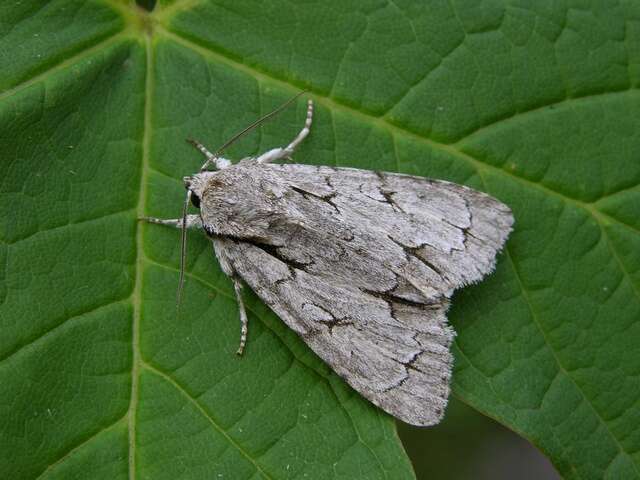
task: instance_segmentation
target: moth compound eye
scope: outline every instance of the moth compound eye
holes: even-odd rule
[[[200,207],[200,199],[196,194],[192,192],[190,198],[192,204],[195,208],[199,209]]]

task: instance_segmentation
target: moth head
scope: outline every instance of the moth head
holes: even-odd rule
[[[205,230],[210,234],[238,237],[262,235],[281,210],[280,200],[285,193],[279,181],[263,171],[262,167],[249,158],[225,169],[213,172],[201,172],[184,179],[186,189],[190,193],[192,203],[195,196],[200,204],[200,216]]]
[[[205,172],[200,172],[191,176],[185,176],[183,179],[184,185],[187,192],[187,203],[191,203],[194,207],[199,209],[204,192],[207,188],[211,179],[217,172],[203,171]]]

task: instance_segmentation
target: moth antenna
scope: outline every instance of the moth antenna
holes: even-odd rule
[[[241,131],[234,135],[231,139],[226,142],[213,154],[212,159],[208,159],[201,167],[201,171],[204,171],[212,160],[214,160],[228,147],[245,134],[249,132],[284,109],[292,103],[299,97],[308,91],[304,90],[295,95],[284,103],[271,112],[266,114],[255,121]]]
[[[183,208],[181,228],[181,242],[180,265],[179,283],[177,292],[176,305],[178,310],[180,306],[182,293],[184,284],[186,256],[187,226],[187,215],[188,207],[192,194],[191,190],[187,190],[185,202]]]

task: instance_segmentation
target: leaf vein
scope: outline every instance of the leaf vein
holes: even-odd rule
[[[27,240],[39,234],[60,230],[64,229],[68,227],[86,224],[128,213],[135,211],[134,207],[122,210],[121,210],[96,217],[85,219],[78,221],[74,221],[64,224],[54,226],[49,228],[38,230],[34,232],[7,242],[0,239],[0,241],[6,245],[14,245]]]
[[[125,419],[126,419],[127,415],[126,414],[117,420],[106,426],[97,431],[81,442],[68,450],[68,451],[57,460],[48,465],[35,479],[36,480],[43,478],[50,471],[65,461],[69,457],[74,453],[91,442],[103,433],[113,428]]]
[[[77,321],[81,320],[94,313],[103,309],[107,308],[116,304],[125,302],[128,298],[127,297],[120,299],[112,300],[62,320],[61,322],[53,326],[42,332],[38,332],[35,336],[30,337],[25,343],[18,345],[6,353],[0,359],[0,363],[2,363],[33,345],[44,340],[47,337],[53,334],[71,322]]]
[[[10,97],[41,81],[61,70],[80,62],[95,53],[106,48],[124,38],[127,30],[121,30],[116,33],[111,35],[88,47],[78,52],[72,56],[54,65],[48,69],[32,77],[5,91],[0,93],[0,101]]]
[[[556,352],[547,337],[541,323],[536,314],[531,301],[528,295],[514,261],[507,246],[506,245],[504,252],[510,263],[519,287],[522,293],[522,297],[526,303],[532,319],[554,359],[559,370],[567,377],[574,386],[584,402],[595,415],[600,424],[604,427],[614,444],[621,454],[625,455],[630,461],[640,479],[640,470],[629,454],[624,449],[620,441],[611,429],[609,425],[578,384],[562,364]]]
[[[272,477],[267,474],[262,466],[238,443],[234,440],[224,428],[215,421],[213,417],[209,414],[201,403],[187,391],[184,387],[168,374],[160,370],[154,366],[141,360],[138,360],[143,367],[161,378],[171,385],[183,395],[209,422],[227,441],[231,445],[237,449],[243,456],[253,464],[256,469],[265,477],[271,479]]]
[[[128,425],[129,443],[128,472],[130,480],[135,479],[136,422],[138,401],[138,392],[140,355],[140,321],[142,306],[142,286],[143,282],[144,242],[143,238],[144,230],[141,224],[137,221],[135,235],[136,239],[135,280],[132,296],[133,311],[132,322],[132,336],[131,341],[132,349],[131,386],[130,402],[128,410]],[[153,91],[153,50],[150,37],[145,36],[146,68],[144,108],[144,121],[142,135],[142,151],[139,194],[137,209],[138,217],[143,217],[145,213],[145,205],[151,135],[151,118]]]
[[[532,188],[537,188],[547,194],[558,197],[564,201],[572,203],[591,211],[591,205],[579,199],[571,197],[544,184],[510,172],[501,167],[492,165],[474,157],[458,148],[455,144],[447,144],[439,142],[392,123],[385,119],[377,117],[368,112],[359,110],[347,105],[342,104],[335,100],[318,92],[313,92],[314,96],[319,98],[321,102],[332,108],[347,111],[353,115],[365,118],[369,123],[380,124],[392,134],[396,132],[406,137],[410,137],[435,149],[444,151],[459,159],[464,160],[478,170],[490,170],[524,184]],[[293,83],[255,69],[239,62],[226,54],[215,50],[211,47],[201,45],[176,33],[167,30],[158,26],[159,32],[169,39],[204,56],[214,57],[217,61],[221,61],[239,70],[244,71],[256,78],[267,78],[274,82],[278,82],[289,87],[296,87]],[[618,220],[602,212],[599,212],[617,223],[623,223]],[[635,231],[640,234],[640,229],[624,224]]]

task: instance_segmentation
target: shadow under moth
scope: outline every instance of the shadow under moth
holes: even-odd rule
[[[150,222],[182,228],[181,267],[178,302],[184,279],[184,263],[187,228],[203,229],[211,240],[221,268],[233,281],[240,311],[241,331],[239,354],[243,352],[247,336],[247,318],[241,294],[243,280],[324,361],[362,395],[387,412],[408,423],[421,426],[434,425],[442,419],[448,398],[453,358],[449,348],[455,334],[445,318],[453,290],[479,280],[494,269],[495,258],[511,231],[513,220],[510,208],[488,195],[454,183],[413,176],[348,168],[272,163],[289,157],[310,131],[314,104],[309,99],[305,126],[290,144],[234,164],[219,155],[232,142],[294,101],[298,96],[251,124],[213,154],[197,141],[190,141],[207,159],[199,172],[183,179],[187,192],[182,219],[144,218]],[[200,214],[186,214],[189,203],[199,209]]]

